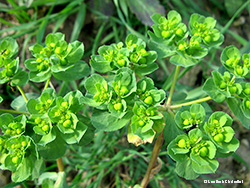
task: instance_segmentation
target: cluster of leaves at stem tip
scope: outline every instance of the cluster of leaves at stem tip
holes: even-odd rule
[[[23,63],[30,71],[28,72],[19,67],[18,58],[14,58],[18,52],[18,46],[15,40],[9,37],[1,39],[0,44],[1,56],[0,54],[1,72],[1,83],[9,82],[11,86],[18,86],[23,94],[11,102],[11,107],[23,115],[14,116],[8,113],[3,113],[0,117],[0,127],[3,133],[0,137],[0,157],[1,169],[6,169],[12,171],[12,180],[15,182],[21,182],[27,179],[32,180],[37,179],[45,169],[45,165],[44,160],[54,160],[63,156],[66,151],[67,144],[76,144],[80,146],[88,144],[92,140],[94,133],[94,128],[90,122],[91,121],[79,112],[84,109],[83,98],[83,94],[79,91],[72,91],[63,96],[59,96],[52,87],[44,89],[41,94],[30,93],[25,95],[20,87],[25,85],[28,80],[36,82],[42,82],[49,79],[53,76],[59,80],[70,81],[82,78],[89,75],[89,66],[81,59],[85,50],[83,44],[78,41],[67,44],[62,33],[56,33],[47,35],[44,46],[37,44],[29,48],[35,58],[28,59]]]
[[[176,114],[174,119],[169,113],[171,106],[161,104],[166,98],[166,91],[156,88],[152,79],[146,76],[158,69],[157,59],[168,57],[170,62],[175,65],[185,67],[195,66],[207,55],[209,50],[222,44],[224,37],[215,27],[216,19],[195,14],[190,17],[188,27],[183,23],[180,15],[175,11],[170,11],[166,17],[156,14],[151,17],[154,22],[152,30],[148,32],[150,39],[148,45],[152,51],[148,50],[145,41],[130,33],[123,42],[99,47],[97,55],[92,55],[89,62],[92,69],[100,74],[94,73],[89,76],[90,70],[88,64],[81,60],[84,52],[84,45],[78,41],[67,43],[62,33],[47,34],[44,44],[36,44],[28,48],[34,57],[26,60],[24,63],[29,72],[20,68],[16,56],[18,52],[18,46],[15,40],[8,37],[0,40],[1,83],[9,82],[13,86],[22,87],[30,80],[34,82],[46,82],[45,89],[39,94],[29,94],[25,100],[20,96],[15,99],[10,106],[16,110],[23,110],[22,115],[16,116],[6,113],[0,115],[0,126],[4,135],[0,135],[0,160],[2,169],[12,170],[12,181],[19,182],[28,179],[34,180],[45,170],[44,160],[53,160],[63,156],[69,143],[81,146],[89,143],[93,138],[95,131],[114,131],[127,126],[127,136],[128,142],[138,145],[152,142],[156,135],[164,130],[164,138],[172,137],[167,148],[168,154],[176,163],[176,171],[178,175],[187,179],[195,179],[201,174],[214,173],[218,167],[217,157],[226,157],[232,154],[239,146],[239,141],[234,137],[235,131],[231,128],[232,118],[224,112],[209,113],[209,106],[196,104],[171,111]],[[222,102],[226,100],[228,105],[245,127],[250,120],[250,84],[244,79],[249,77],[249,54],[244,54],[242,64],[239,50],[233,46],[224,49],[221,56],[222,66],[218,71],[214,71],[203,87],[204,92],[217,102]],[[48,82],[52,76],[56,79],[67,82],[81,79],[85,77],[83,81],[84,91],[72,91],[61,97],[53,88],[47,88]],[[84,114],[87,108],[91,112],[91,116]],[[182,102],[174,101],[178,104]]]

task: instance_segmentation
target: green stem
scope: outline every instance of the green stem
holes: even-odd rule
[[[235,95],[235,97],[240,99],[244,99],[244,97],[241,97],[236,94],[233,94],[234,97]]]
[[[6,109],[0,109],[0,112],[5,113],[19,114],[27,114],[28,116],[29,113],[23,111],[19,111]]]
[[[46,82],[45,87],[44,85],[44,90],[48,88],[50,82],[51,76]]]
[[[180,70],[180,66],[176,66],[175,74],[173,79],[172,86],[171,85],[169,96],[166,104],[168,107],[171,103],[171,102],[173,95],[175,87],[178,77],[179,72]]]
[[[28,100],[28,99],[24,92],[20,86],[17,86],[17,87],[24,99],[27,104]]]
[[[199,99],[192,101],[176,105],[172,105],[168,107],[171,109],[174,109],[179,108],[183,106],[188,106],[196,103],[200,103],[205,102],[212,99],[210,96],[206,97],[201,99]]]
[[[233,84],[235,81],[236,77],[234,76],[233,76],[230,82],[231,83]]]
[[[69,86],[68,87],[68,82],[63,81],[63,84],[62,82],[61,87],[58,93],[59,96],[63,96],[65,93],[65,88],[66,90]]]
[[[162,131],[158,137],[155,143],[152,153],[149,164],[148,165],[147,171],[141,183],[141,187],[146,188],[147,184],[148,185],[150,178],[152,169],[154,168],[157,160],[157,158],[159,154],[161,147],[163,143],[164,138],[163,131]]]
[[[57,165],[59,172],[64,172],[64,167],[63,163],[62,158],[59,158],[55,161],[57,161]]]

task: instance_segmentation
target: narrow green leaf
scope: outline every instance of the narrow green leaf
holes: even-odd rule
[[[82,3],[79,8],[79,11],[76,18],[73,29],[71,34],[70,41],[71,42],[72,42],[78,39],[80,33],[83,26],[85,20],[86,10],[86,4],[84,3]]]
[[[127,0],[129,7],[133,13],[135,13],[139,20],[141,20],[143,24],[150,26],[153,25],[153,22],[150,17],[155,13],[157,12],[161,14],[161,15],[165,15],[165,10],[158,0],[143,0],[137,1],[131,0]]]

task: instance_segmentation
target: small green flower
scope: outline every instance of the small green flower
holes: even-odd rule
[[[186,147],[186,143],[185,139],[181,139],[181,141],[180,139],[177,145],[179,146],[177,147],[184,148]]]
[[[150,96],[148,96],[148,97],[144,99],[144,101],[147,105],[151,105],[153,102],[153,98]]]

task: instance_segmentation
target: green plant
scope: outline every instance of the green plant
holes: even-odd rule
[[[227,157],[235,152],[239,146],[239,142],[234,136],[235,132],[231,127],[233,121],[231,117],[223,112],[210,113],[209,107],[205,105],[206,101],[213,100],[219,103],[225,101],[244,126],[249,128],[250,110],[250,85],[246,80],[249,76],[249,54],[245,54],[241,57],[239,50],[234,45],[224,49],[221,56],[222,67],[217,71],[212,72],[212,78],[207,79],[203,87],[206,97],[189,101],[181,99],[173,101],[175,87],[180,69],[197,65],[208,53],[211,49],[220,46],[225,39],[219,30],[215,28],[216,22],[215,18],[193,14],[190,19],[188,27],[183,23],[180,15],[175,11],[170,11],[166,17],[156,14],[151,17],[154,22],[153,31],[149,31],[150,40],[148,45],[151,50],[147,50],[145,42],[133,34],[129,34],[124,42],[98,47],[98,55],[92,55],[90,61],[91,68],[100,74],[94,73],[89,76],[90,70],[87,64],[81,60],[84,53],[84,45],[78,41],[67,43],[62,33],[55,33],[47,35],[44,45],[36,44],[29,48],[34,58],[27,59],[24,63],[29,73],[19,67],[17,58],[18,46],[14,39],[8,37],[1,39],[0,44],[1,83],[9,82],[11,86],[18,88],[24,99],[16,98],[11,105],[15,110],[9,110],[1,109],[0,126],[4,134],[0,136],[1,150],[1,168],[11,170],[13,181],[18,182],[37,179],[45,168],[44,160],[57,160],[59,170],[55,187],[67,187],[64,169],[61,158],[65,153],[68,145],[82,146],[90,143],[94,136],[94,131],[115,131],[127,126],[127,140],[137,146],[152,142],[157,137],[147,171],[139,187],[146,187],[153,172],[154,167],[164,139],[168,140],[167,153],[176,163],[175,172],[186,179],[194,179],[202,174],[215,173],[219,164],[216,157]],[[173,81],[169,92],[156,88],[153,80],[146,76],[158,69],[156,59],[166,58],[170,56],[169,61],[176,66],[175,72],[172,76]],[[59,80],[70,82],[84,78],[84,87],[87,91],[70,91],[64,97],[48,86],[52,76]],[[36,82],[45,82],[44,90],[38,95],[26,95],[21,88],[29,81]],[[46,172],[42,177],[46,181]],[[11,113],[20,115],[14,117]],[[243,63],[239,62],[242,57]]]

